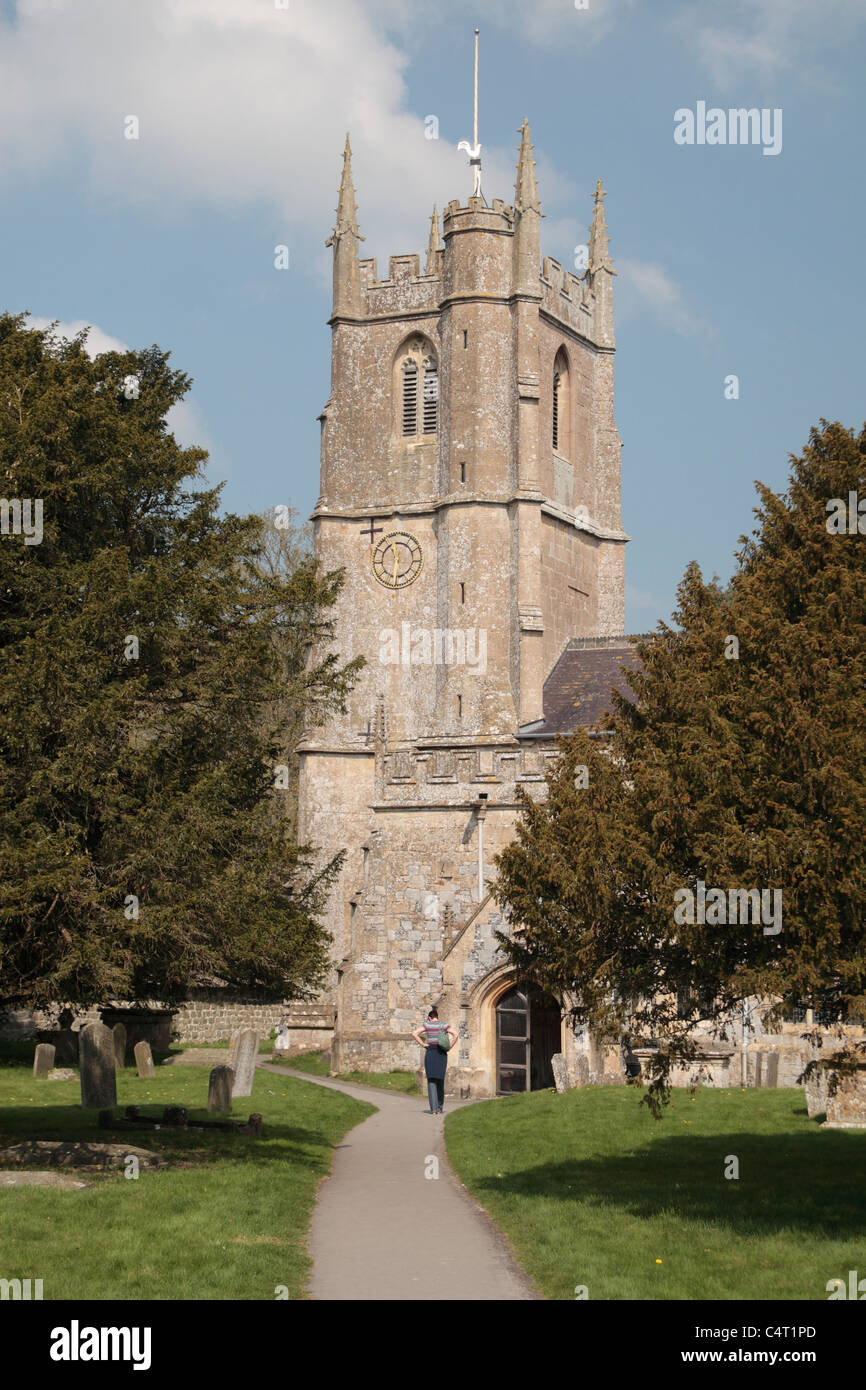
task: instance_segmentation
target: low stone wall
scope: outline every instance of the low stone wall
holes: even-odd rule
[[[228,1001],[218,995],[190,1000],[179,1007],[174,1022],[174,1030],[178,1042],[209,1042],[229,1038],[236,1029],[252,1028],[263,1038],[267,1038],[286,1013],[285,1003],[264,1004],[260,1001]]]
[[[202,991],[176,1008],[172,1029],[177,1042],[211,1042],[229,1038],[236,1029],[253,1028],[265,1039],[285,1017],[289,1019],[290,1052],[324,1050],[330,1046],[333,1034],[333,1015],[314,1006],[306,1006],[285,1002],[269,1003],[241,998],[227,999],[224,993]],[[0,1040],[35,1040],[39,1034],[56,1028],[56,1022],[43,1013],[17,1009],[0,1015]],[[100,1021],[100,1008],[95,1006],[85,1011],[70,1006],[75,1016],[72,1027],[77,1031],[87,1023]],[[111,1001],[122,1006],[125,1001]]]
[[[388,1072],[392,1070],[415,1070],[418,1064],[419,1046],[409,1035],[396,1035],[372,1032],[361,1035],[338,1034],[334,1039],[332,1048],[333,1070],[340,1073],[355,1071],[374,1072]]]

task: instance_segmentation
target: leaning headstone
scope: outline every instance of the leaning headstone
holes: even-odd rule
[[[236,1059],[238,1044],[243,1030],[237,1029],[231,1033],[227,1057],[226,1065],[234,1068]]]
[[[139,1078],[149,1079],[154,1077],[154,1066],[150,1044],[146,1041],[138,1041],[133,1050]]]
[[[823,1128],[849,1128],[866,1129],[866,1063],[860,1063],[853,1075],[840,1077],[834,1094],[828,1094],[826,1112],[826,1120]]]
[[[119,1022],[113,1025],[112,1032],[114,1042],[115,1062],[117,1069],[121,1070],[125,1067],[126,1055],[126,1044],[127,1040],[126,1027]]]
[[[111,1029],[100,1023],[90,1023],[80,1031],[80,1069],[82,1108],[97,1110],[115,1106],[117,1102],[116,1090],[115,1040]]]
[[[227,1113],[231,1110],[232,1102],[232,1088],[235,1074],[232,1068],[226,1065],[221,1065],[212,1069],[210,1074],[207,1107],[209,1113]]]
[[[240,1032],[233,1061],[234,1079],[232,1096],[247,1096],[251,1094],[259,1040],[257,1031],[251,1029],[245,1029]]]
[[[55,1046],[51,1044],[37,1044],[35,1051],[33,1073],[34,1078],[41,1079],[46,1079],[49,1072],[54,1068],[55,1052]]]
[[[825,1068],[819,1067],[814,1071],[805,1084],[805,1091],[808,1115],[811,1117],[827,1111],[828,1085]]]
[[[551,1058],[551,1065],[557,1092],[562,1093],[566,1092],[569,1088],[569,1081],[565,1056],[561,1053],[556,1053]]]

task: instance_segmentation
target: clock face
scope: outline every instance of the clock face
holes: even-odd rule
[[[376,546],[372,555],[372,567],[373,573],[378,582],[387,588],[395,590],[407,587],[416,579],[423,566],[423,553],[418,540],[411,534],[400,531],[395,531],[384,536]]]

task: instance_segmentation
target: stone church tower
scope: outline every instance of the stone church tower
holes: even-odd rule
[[[334,937],[334,989],[312,1012],[333,1022],[332,1070],[418,1067],[420,1050],[410,1037],[434,1002],[462,1039],[449,1064],[450,1085],[479,1094],[527,1087],[550,1064],[502,1040],[501,999],[511,1005],[515,985],[492,935],[506,926],[486,887],[493,857],[514,835],[517,785],[542,793],[555,734],[570,726],[546,707],[550,695],[571,707],[570,727],[586,721],[560,677],[579,654],[623,657],[625,535],[620,510],[620,440],[613,416],[613,284],[601,185],[596,190],[587,270],[578,277],[540,253],[541,212],[528,122],[523,123],[513,205],[477,196],[445,208],[442,232],[434,209],[425,265],[416,254],[393,255],[381,280],[374,260],[362,259],[348,138],[334,231],[331,393],[322,413],[321,492],[313,514],[316,553],[325,569],[345,568],[346,580],[335,614],[339,657],[367,659],[344,716],[307,732],[300,746],[300,835],[328,855],[348,851],[326,924]],[[532,1030],[552,1032],[549,1053],[570,1045],[540,1013]],[[311,1009],[296,1005],[293,1020],[300,1041]]]

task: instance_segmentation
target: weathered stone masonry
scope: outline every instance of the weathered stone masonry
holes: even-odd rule
[[[313,515],[316,553],[326,568],[345,567],[347,577],[336,615],[339,651],[368,660],[343,716],[307,733],[300,747],[300,834],[328,856],[345,847],[346,861],[326,923],[334,938],[334,1069],[416,1066],[419,1054],[410,1034],[435,1000],[460,1024],[461,1047],[449,1066],[450,1081],[484,1094],[496,1089],[492,1003],[511,982],[492,934],[505,926],[487,895],[491,860],[514,835],[518,785],[542,795],[554,731],[545,725],[545,682],[571,639],[623,634],[625,535],[620,512],[620,447],[613,412],[613,280],[600,184],[596,192],[588,270],[579,278],[540,253],[540,207],[528,124],[523,122],[514,203],[474,198],[445,208],[442,239],[435,210],[424,270],[417,255],[391,256],[386,280],[371,260],[361,260],[350,149],[347,140],[335,230],[331,392],[322,414],[321,493]],[[468,630],[486,637],[486,665],[380,661],[382,631],[403,631]],[[421,421],[407,377],[437,401]],[[397,583],[398,546],[417,566],[407,583]]]

